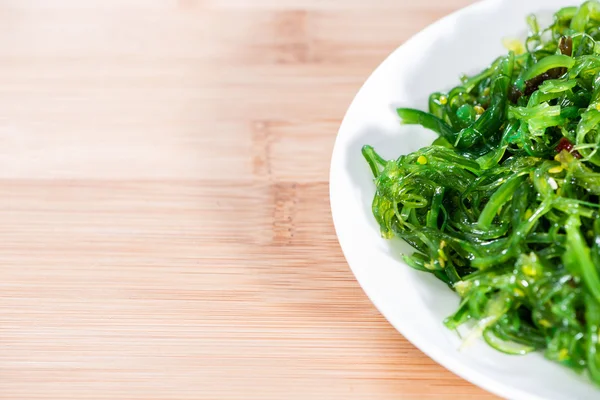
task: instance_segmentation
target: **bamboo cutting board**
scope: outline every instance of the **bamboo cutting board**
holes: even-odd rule
[[[143,0],[1,0],[0,5],[0,377],[0,399],[28,399],[484,399],[492,397],[440,367],[401,337],[372,306],[351,274],[338,245],[331,221],[328,198],[328,166],[335,136],[347,106],[369,73],[398,45],[436,19],[466,5],[473,0]]]

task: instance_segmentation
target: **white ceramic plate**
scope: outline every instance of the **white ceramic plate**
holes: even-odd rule
[[[524,36],[526,30],[525,17],[531,13],[547,17],[561,7],[580,3],[575,0],[487,0],[475,4],[447,17],[424,30],[391,54],[368,79],[353,101],[340,128],[332,158],[330,181],[331,207],[338,237],[347,260],[360,284],[375,305],[397,330],[431,358],[460,376],[498,395],[511,399],[600,399],[600,389],[568,369],[546,360],[539,354],[520,356],[505,355],[490,348],[482,341],[460,351],[460,339],[441,322],[456,310],[460,298],[432,275],[415,271],[401,261],[400,253],[412,251],[405,243],[382,240],[370,209],[374,191],[372,176],[360,150],[364,144],[371,144],[386,158],[391,159],[430,144],[435,135],[419,127],[399,125],[394,109],[400,105],[426,109],[429,93],[455,87],[460,73],[472,73],[480,71],[498,56],[506,53],[501,44],[504,37]]]

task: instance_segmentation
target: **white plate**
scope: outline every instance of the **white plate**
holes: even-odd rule
[[[578,4],[575,0],[489,0],[474,4],[430,26],[399,48],[385,60],[369,78],[353,101],[340,128],[332,158],[330,181],[331,207],[338,237],[347,260],[360,284],[374,304],[398,331],[430,357],[456,374],[498,395],[511,399],[600,399],[600,389],[570,370],[544,359],[542,355],[510,356],[495,351],[481,341],[466,349],[459,350],[460,341],[455,334],[444,327],[442,320],[456,310],[459,297],[431,275],[415,271],[402,262],[399,256],[403,251],[411,252],[410,248],[400,241],[390,242],[382,239],[370,209],[374,191],[371,173],[359,150],[365,144],[373,145],[385,158],[391,159],[430,144],[435,135],[419,127],[399,125],[394,108],[399,105],[426,109],[429,93],[457,86],[459,74],[478,72],[505,52],[500,41],[507,36],[523,36],[526,31],[525,15],[536,13],[547,17],[562,6]]]

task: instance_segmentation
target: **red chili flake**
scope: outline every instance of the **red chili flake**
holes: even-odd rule
[[[555,149],[557,153],[559,153],[563,150],[565,150],[570,153],[576,158],[581,158],[581,155],[575,150],[573,150],[573,145],[567,138],[563,137],[564,138],[561,138],[558,144]]]

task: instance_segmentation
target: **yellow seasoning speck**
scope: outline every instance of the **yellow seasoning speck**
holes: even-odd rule
[[[596,110],[600,111],[600,103],[597,103],[595,106]]]
[[[517,288],[514,289],[514,294],[518,297],[524,297],[525,295],[525,294],[521,289]]]
[[[526,210],[525,215],[525,219],[529,219],[533,214],[533,211],[531,209],[527,209],[529,210]]]
[[[563,171],[563,167],[561,166],[555,166],[557,167],[550,168],[548,171],[549,173],[554,174],[559,173]]]
[[[454,287],[458,294],[462,297],[466,295],[469,291],[471,284],[470,282],[460,281],[456,283],[455,282]]]
[[[541,319],[540,321],[539,319],[539,324],[547,328],[550,328],[552,326],[549,321],[545,319]]]
[[[448,103],[448,99],[447,96],[443,95],[441,97],[440,95],[439,101],[441,105],[446,105]]]
[[[485,96],[489,96],[490,92],[491,92],[490,87],[486,87],[483,91],[482,94]]]
[[[533,277],[537,275],[537,272],[535,268],[530,265],[524,265],[522,268],[523,273],[528,276],[531,277]],[[544,323],[540,322],[541,323],[543,324]]]
[[[567,349],[564,348],[559,351],[558,359],[559,361],[563,361],[567,359],[569,355],[569,353]]]
[[[478,105],[479,106],[475,106],[474,109],[476,111],[477,115],[480,115],[484,113],[485,111],[486,110],[482,107]]]
[[[421,155],[421,156],[418,157],[417,162],[418,164],[423,165],[427,164],[428,161],[426,157]]]
[[[442,249],[440,249],[442,248],[438,249],[438,252],[439,258],[444,260],[445,261],[449,260],[447,258],[447,257]]]
[[[512,38],[503,38],[502,42],[504,46],[507,50],[512,51],[517,55],[523,54],[526,50],[524,45],[522,41],[518,39]]]

